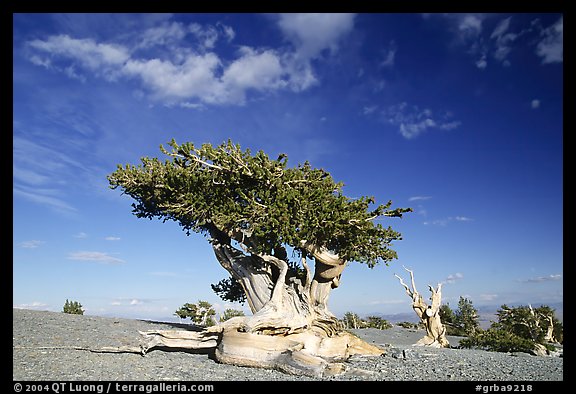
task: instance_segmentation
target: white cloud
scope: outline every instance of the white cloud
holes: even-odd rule
[[[74,215],[78,210],[66,200],[71,198],[71,190],[70,183],[82,178],[93,170],[80,161],[74,158],[68,153],[64,153],[63,143],[76,149],[76,133],[90,133],[90,127],[85,118],[82,126],[80,117],[74,120],[74,115],[54,110],[48,116],[57,128],[68,130],[72,129],[75,134],[68,138],[62,138],[62,134],[57,142],[52,140],[48,133],[33,135],[34,127],[24,130],[32,135],[28,138],[13,136],[13,191],[14,195],[44,206],[64,215]],[[21,135],[21,126],[15,125],[15,132]],[[51,108],[59,106],[51,104]]]
[[[213,49],[218,38],[218,32],[214,27],[209,25],[204,27],[201,25],[196,23],[192,23],[189,27],[190,32],[201,42],[204,48],[209,49]]]
[[[14,185],[13,190],[13,194],[38,204],[46,206],[58,212],[65,214],[70,214],[76,212],[77,209],[60,198],[51,195],[57,191],[53,189],[46,189],[38,188],[32,189],[27,187]]]
[[[129,60],[123,68],[123,74],[140,78],[146,89],[152,92],[154,98],[168,101],[182,99],[198,98],[205,102],[218,102],[222,90],[219,86],[215,77],[215,73],[220,64],[219,58],[213,53],[202,55],[191,55],[181,64],[175,64],[168,60],[161,60],[156,58],[147,60]]]
[[[355,14],[341,13],[337,14],[325,13],[291,13],[289,14],[279,14],[277,23],[286,40],[291,43],[294,49],[283,54],[282,58],[285,70],[290,75],[290,88],[294,91],[303,91],[317,84],[318,80],[312,68],[311,61],[322,56],[323,51],[328,50],[333,55],[337,52],[341,39],[353,29]]]
[[[493,50],[493,55],[495,59],[505,64],[509,65],[509,62],[505,60],[512,49],[512,44],[516,39],[518,35],[513,33],[506,33],[510,25],[511,17],[507,17],[509,18],[504,19],[499,23],[491,34],[490,38],[495,41],[494,45],[495,47]]]
[[[387,52],[385,52],[385,57],[383,61],[379,63],[381,67],[393,67],[395,63],[395,57],[397,49],[396,44],[394,40],[393,39],[390,43],[389,48]]]
[[[27,241],[20,242],[19,245],[21,248],[30,249],[34,249],[39,247],[45,243],[45,241],[37,240],[31,240]]]
[[[126,263],[121,259],[111,256],[106,253],[94,251],[79,251],[69,253],[68,259],[78,261],[89,261],[98,263],[103,264],[109,264],[113,265]]]
[[[417,105],[409,106],[404,102],[399,104],[390,106],[381,113],[386,122],[399,127],[399,132],[404,138],[409,139],[415,138],[429,129],[434,128],[442,130],[453,130],[461,125],[461,121],[448,121],[453,116],[449,113],[439,117],[434,115],[430,109],[420,109]]]
[[[537,44],[536,52],[538,56],[542,57],[542,64],[555,63],[559,63],[563,62],[563,17],[560,17],[558,21],[553,25],[545,29],[541,33],[543,39]]]
[[[229,26],[219,23],[218,26],[220,26],[222,29],[226,37],[228,42],[230,42],[234,39],[236,34],[233,28]]]
[[[470,221],[474,220],[468,217],[462,216],[457,216],[453,218],[455,219],[453,220],[459,221],[464,221],[462,222]]]
[[[421,201],[428,200],[432,198],[431,196],[413,196],[409,198],[408,201]]]
[[[13,308],[20,309],[29,309],[42,310],[46,309],[49,305],[45,303],[35,301],[31,303],[24,303],[16,305],[13,305]]]
[[[486,56],[484,55],[475,63],[477,67],[478,68],[483,70],[487,67],[487,63]]]
[[[447,284],[452,284],[459,280],[463,279],[464,277],[465,276],[461,273],[457,272],[458,273],[448,275],[442,282],[442,283]]]
[[[119,237],[112,236],[108,236],[104,238],[105,240],[110,241],[118,241],[122,239]]]
[[[141,34],[140,41],[135,48],[148,48],[154,46],[164,46],[178,42],[186,36],[187,30],[183,24],[176,22],[165,23],[157,27],[152,27],[146,30]]]
[[[446,226],[448,223],[450,221],[446,218],[444,219],[437,219],[429,221],[424,221],[423,224],[426,225],[442,226]]]
[[[214,26],[194,23],[187,26],[177,22],[167,23],[144,30],[133,45],[97,42],[92,39],[79,39],[64,35],[51,36],[44,40],[37,39],[28,42],[29,60],[34,64],[64,73],[71,78],[85,80],[85,73],[91,73],[112,82],[122,78],[134,79],[140,83],[139,91],[147,92],[150,98],[169,105],[178,104],[186,108],[200,109],[205,104],[244,104],[249,91],[264,93],[288,88],[297,93],[318,83],[310,60],[321,57],[323,51],[328,49],[335,54],[341,39],[353,28],[354,14],[283,14],[278,16],[278,24],[288,41],[292,43],[292,48],[266,49],[241,46],[235,58],[223,59],[215,52],[222,36],[229,42],[236,37],[233,27],[218,23]],[[184,39],[191,35],[199,45],[193,48]]]
[[[116,299],[111,300],[110,305],[115,306],[134,306],[147,304],[155,301],[153,300],[148,299],[132,298],[116,298]]]
[[[292,13],[288,14],[279,14],[278,25],[287,39],[294,45],[298,57],[303,60],[307,60],[318,57],[322,51],[328,49],[333,53],[337,51],[339,42],[341,38],[352,30],[354,22],[355,14],[337,13]]]
[[[529,283],[538,283],[552,281],[557,281],[562,279],[562,275],[560,274],[551,274],[551,275],[525,279],[526,280],[520,280],[520,282]]]
[[[243,55],[228,66],[221,79],[223,87],[227,91],[226,95],[232,98],[233,102],[242,103],[245,101],[245,95],[247,91],[251,89],[259,91],[270,91],[285,87],[289,84],[283,77],[285,73],[278,55],[275,51],[269,50],[259,52],[247,47],[242,47],[240,51]]]
[[[474,220],[474,219],[464,216],[450,216],[444,218],[427,221],[423,222],[424,225],[445,226],[454,221],[461,222],[469,222]]]
[[[546,29],[541,28],[539,19],[534,20],[529,24],[518,26],[520,18],[506,17],[498,21],[495,27],[490,33],[484,27],[490,23],[483,23],[498,16],[498,14],[434,14],[425,16],[425,20],[435,20],[431,17],[434,15],[447,22],[449,27],[453,34],[453,46],[465,48],[466,52],[475,59],[474,63],[478,69],[483,70],[487,67],[490,59],[506,67],[511,65],[509,58],[516,45],[536,45],[536,54],[542,58],[542,64],[563,62],[563,17]],[[520,41],[519,39],[526,36],[530,38]],[[512,28],[515,23],[516,27]]]
[[[502,20],[493,31],[490,37],[491,38],[497,38],[503,35],[508,29],[510,25],[511,16]]]
[[[463,34],[468,37],[475,37],[479,35],[482,31],[482,16],[477,14],[459,14],[457,17],[458,30]]]
[[[375,112],[378,108],[378,106],[377,105],[373,105],[371,106],[365,106],[362,111],[364,115],[369,115]]]
[[[39,63],[50,66],[53,66],[56,57],[71,58],[76,60],[80,66],[87,69],[108,80],[115,80],[118,73],[118,68],[122,66],[130,57],[129,51],[124,47],[120,45],[97,43],[91,39],[76,39],[66,35],[49,36],[45,41],[37,39],[28,42],[28,46],[44,54],[48,54],[49,58],[42,59],[37,53],[35,56],[35,64]],[[82,79],[83,77],[77,74],[77,70],[72,66],[55,68],[58,70],[64,71],[67,75],[77,79]]]
[[[152,276],[163,277],[180,277],[182,276],[175,272],[163,271],[157,271],[155,272],[151,272],[148,274]]]
[[[493,301],[497,299],[498,299],[499,295],[498,294],[488,293],[483,293],[485,294],[480,294],[479,297],[478,297],[480,301]]]

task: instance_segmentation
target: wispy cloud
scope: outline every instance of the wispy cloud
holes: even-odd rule
[[[397,46],[394,40],[391,40],[388,48],[384,53],[384,58],[379,64],[379,66],[386,68],[390,68],[394,66],[395,62],[397,47]]]
[[[110,241],[118,241],[122,239],[119,237],[112,236],[108,236],[104,238],[105,240]]]
[[[551,26],[541,31],[542,40],[538,44],[536,50],[536,54],[542,58],[542,64],[555,63],[559,63],[563,62],[563,16],[561,16],[558,21]]]
[[[188,25],[178,22],[165,22],[159,26],[146,29],[129,43],[99,42],[93,39],[76,38],[64,34],[28,41],[29,60],[34,64],[79,79],[92,75],[112,82],[121,79],[132,79],[139,83],[141,90],[147,92],[150,99],[168,104],[182,104],[190,108],[201,108],[205,105],[215,105],[226,104],[241,105],[245,103],[250,92],[267,93],[284,89],[299,91],[307,89],[318,82],[311,61],[320,58],[325,48],[336,54],[340,40],[352,30],[354,22],[354,14],[280,14],[275,22],[291,46],[274,49],[252,47],[238,43],[234,59],[224,59],[215,51],[218,45],[228,45],[236,36],[232,27],[219,23],[214,26],[192,23]]]
[[[498,294],[490,293],[482,293],[484,294],[480,294],[478,297],[480,301],[493,301],[499,298],[499,296]]]
[[[462,222],[473,221],[473,219],[465,216],[456,216],[455,215],[454,220]]]
[[[344,36],[351,32],[354,24],[355,14],[339,13],[288,13],[278,15],[278,25],[286,37],[293,45],[296,49],[296,57],[304,60],[317,59],[326,48],[333,53],[337,52],[340,39]]]
[[[464,276],[462,273],[458,272],[457,273],[451,274],[448,275],[442,282],[442,283],[447,284],[452,284],[464,278]]]
[[[499,64],[505,66],[511,66],[510,54],[519,46],[536,46],[535,51],[536,55],[542,58],[542,64],[563,62],[563,19],[562,15],[553,25],[543,28],[539,19],[535,19],[529,24],[520,27],[513,16],[502,17],[497,14],[426,14],[424,19],[432,19],[432,15],[441,20],[447,21],[448,27],[453,33],[453,39],[452,46],[464,49],[473,59],[478,69],[483,70],[487,68],[489,64]],[[487,29],[493,22],[496,26],[492,29]],[[494,21],[495,17],[501,19]]]
[[[86,69],[108,80],[114,80],[119,71],[118,67],[123,65],[130,57],[129,50],[123,46],[105,43],[98,43],[91,39],[78,39],[72,38],[67,35],[57,35],[49,37],[45,40],[36,39],[28,42],[28,47],[35,52],[32,62],[37,65],[41,65],[59,71],[64,71],[73,69],[76,67]],[[60,65],[62,58],[75,59],[76,63]],[[41,54],[49,54],[49,57],[41,57]]]
[[[134,298],[114,298],[110,303],[110,305],[115,306],[136,306],[145,304],[150,303],[153,301],[148,299]]]
[[[557,281],[562,279],[562,275],[560,274],[552,274],[550,275],[531,278],[519,280],[519,282],[526,283],[537,283],[553,281]]]
[[[73,214],[78,209],[68,201],[70,183],[79,178],[79,174],[86,175],[90,170],[83,164],[62,149],[62,144],[69,144],[75,147],[75,140],[72,135],[65,143],[61,133],[59,141],[51,140],[48,133],[37,135],[28,129],[23,130],[21,125],[15,125],[13,141],[13,194],[37,204],[42,205],[60,213]],[[60,130],[67,130],[69,126],[65,126],[59,120],[55,126]],[[78,119],[78,130],[85,130],[88,126]],[[57,111],[49,114],[48,121],[52,124],[51,116],[57,117]],[[71,119],[72,123],[77,121]],[[60,114],[65,118],[65,114]]]
[[[455,221],[458,222],[470,222],[474,220],[474,219],[464,216],[450,216],[448,217],[426,221],[423,222],[424,225],[441,226],[446,226],[450,223]]]
[[[406,301],[403,297],[402,299],[391,299],[375,300],[367,302],[368,305],[391,305],[402,304],[406,303]]]
[[[457,128],[461,125],[460,121],[452,119],[453,115],[450,111],[446,111],[440,114],[435,114],[431,109],[427,108],[423,109],[416,105],[409,105],[405,102],[390,106],[382,110],[380,114],[385,122],[398,127],[400,134],[407,139],[413,139],[430,129],[447,130],[452,130]]]
[[[50,306],[49,305],[45,303],[37,301],[35,301],[31,303],[25,303],[14,305],[13,304],[13,308],[20,309],[32,309],[43,310]]]
[[[409,202],[418,201],[424,201],[428,200],[432,198],[432,196],[413,196],[408,199]]]
[[[162,277],[177,277],[181,276],[179,274],[175,272],[163,271],[158,271],[154,272],[150,272],[149,275],[153,276]]]
[[[29,241],[24,241],[18,244],[19,247],[27,249],[34,249],[39,247],[45,243],[45,241],[37,240],[27,240]]]
[[[60,194],[59,190],[43,188],[31,188],[20,185],[14,184],[13,189],[13,194],[23,198],[34,203],[40,204],[53,210],[65,214],[70,214],[75,213],[77,209],[59,197],[54,196],[53,194]]]
[[[95,262],[101,264],[114,265],[126,263],[121,259],[111,256],[107,253],[95,251],[79,251],[77,252],[72,252],[68,254],[68,260]]]

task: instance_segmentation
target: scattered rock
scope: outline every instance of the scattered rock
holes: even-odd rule
[[[128,346],[138,346],[139,336],[138,331],[176,329],[183,328],[174,324],[125,319],[75,315],[53,312],[13,309],[13,380],[50,380],[63,381],[94,380],[147,381],[170,380],[174,381],[251,380],[281,381],[290,380],[391,380],[410,381],[419,380],[514,381],[563,381],[563,357],[541,357],[522,354],[513,357],[508,353],[487,352],[483,350],[446,348],[436,349],[412,346],[422,335],[421,330],[410,331],[397,326],[387,330],[366,329],[354,330],[354,334],[366,341],[377,344],[387,350],[382,357],[352,357],[345,364],[345,373],[323,379],[291,375],[277,371],[233,366],[215,362],[209,354],[199,354],[180,352],[151,351],[144,357],[137,354],[123,353],[96,353],[76,349]],[[458,343],[453,338],[447,337],[451,344]]]

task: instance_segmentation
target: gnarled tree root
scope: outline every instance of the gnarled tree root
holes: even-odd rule
[[[353,355],[378,356],[384,353],[383,349],[367,343],[347,332],[341,332],[331,337],[323,336],[319,333],[310,330],[295,334],[284,335],[266,335],[240,331],[236,328],[223,329],[217,326],[198,332],[171,330],[161,330],[140,332],[143,337],[143,342],[141,346],[142,354],[159,347],[187,350],[214,349],[215,359],[222,363],[241,366],[273,369],[292,374],[302,374],[315,377],[333,376],[347,371],[344,361]]]

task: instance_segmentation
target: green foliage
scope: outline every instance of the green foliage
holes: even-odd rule
[[[206,327],[212,326],[216,324],[216,321],[214,320],[215,312],[211,304],[205,301],[199,301],[197,304],[187,303],[183,305],[180,309],[175,312],[175,314],[182,319],[190,318],[193,322],[195,324],[199,326]]]
[[[535,349],[535,342],[521,337],[511,332],[501,329],[491,328],[487,330],[479,331],[473,335],[460,341],[460,346],[466,348],[479,348],[485,350],[503,352],[530,352]]]
[[[546,342],[551,340],[561,342],[563,338],[561,322],[556,319],[553,309],[548,306],[543,306],[536,308],[529,306],[521,306],[512,308],[503,304],[497,312],[498,321],[493,323],[487,331],[477,330],[467,338],[460,341],[460,346],[468,348],[472,347],[503,352],[533,352],[540,344],[550,351],[555,347]],[[547,338],[551,323],[552,324],[553,338]]]
[[[223,322],[228,320],[234,317],[243,316],[245,315],[243,311],[227,308],[220,317],[220,322]]]
[[[454,313],[455,320],[455,324],[459,327],[462,332],[462,335],[470,336],[480,329],[480,325],[478,321],[478,312],[474,307],[471,300],[460,296],[458,304],[458,309]]]
[[[222,300],[227,301],[234,302],[238,302],[242,304],[246,301],[246,295],[242,287],[238,281],[231,277],[221,280],[215,284],[211,284],[212,289]]]
[[[365,319],[360,318],[356,313],[350,312],[346,312],[341,322],[346,329],[373,328],[381,329],[382,330],[391,328],[393,325],[386,320],[380,317],[376,316],[369,316]]]
[[[416,323],[405,321],[397,323],[398,326],[408,329],[421,329],[423,328],[423,324],[419,322],[420,323]]]
[[[77,301],[69,301],[67,298],[63,307],[63,313],[82,315],[84,314],[84,310],[82,309],[82,305]]]
[[[519,336],[533,341],[537,343],[544,344],[546,335],[551,323],[553,324],[555,339],[561,341],[562,337],[562,325],[555,316],[554,310],[548,306],[541,306],[537,308],[533,308],[530,306],[521,306],[513,308],[503,304],[497,312],[498,322],[493,324],[493,327],[511,332]]]
[[[361,319],[356,313],[350,312],[346,312],[342,320],[343,326],[347,329],[356,329],[361,328]]]
[[[176,221],[188,235],[193,232],[209,235],[218,241],[233,240],[251,252],[285,257],[286,246],[302,254],[307,254],[301,247],[301,242],[305,241],[336,253],[344,260],[361,262],[373,267],[381,262],[387,263],[398,256],[390,247],[393,241],[401,239],[401,234],[374,221],[381,217],[400,217],[411,209],[391,208],[391,201],[375,207],[373,197],[348,198],[342,194],[343,183],[336,183],[326,170],[312,168],[308,162],[293,168],[287,167],[287,157],[283,154],[273,161],[262,150],[254,154],[229,141],[216,147],[206,143],[197,148],[191,141],[180,145],[173,140],[169,144],[171,152],[161,146],[161,151],[169,157],[166,161],[144,157],[139,165],[119,165],[116,171],[108,176],[111,189],[119,187],[136,201],[133,205],[133,214],[140,218],[156,218]],[[215,291],[229,300],[239,300],[240,289],[229,279],[212,286]],[[290,268],[302,270],[297,259]]]
[[[458,336],[462,335],[461,329],[457,326],[456,321],[456,317],[453,310],[450,308],[449,303],[440,305],[439,312],[442,324],[446,327],[446,335],[454,335]]]
[[[473,335],[477,331],[481,329],[478,320],[478,314],[471,301],[464,297],[460,296],[458,304],[458,308],[454,311],[450,308],[449,304],[443,304],[440,308],[440,314],[441,320],[446,329],[446,335],[465,336]]]
[[[385,319],[375,316],[368,316],[366,321],[365,322],[365,326],[369,328],[376,328],[381,330],[388,329],[392,327],[392,324]]]

